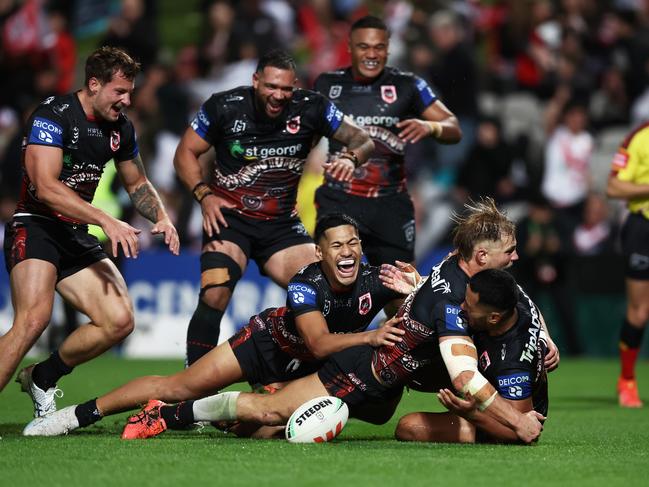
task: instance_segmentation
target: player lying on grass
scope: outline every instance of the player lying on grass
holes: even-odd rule
[[[386,306],[390,317],[415,284],[418,276],[412,267],[405,264],[403,273],[392,266],[381,268],[361,263],[361,244],[356,223],[346,215],[332,214],[321,219],[316,226],[316,255],[320,260],[301,269],[289,283],[286,307],[270,308],[251,318],[250,323],[233,336],[183,371],[170,376],[150,376],[138,378],[98,398],[79,405],[70,406],[31,423],[24,430],[25,435],[54,436],[95,423],[104,416],[136,408],[153,397],[171,401],[180,401],[204,397],[232,384],[246,380],[252,384],[268,384],[288,381],[310,374],[319,368],[320,360],[332,353],[360,344],[390,347],[399,342],[404,332],[392,326],[399,320],[391,320],[383,328],[364,332],[378,312]]]
[[[325,395],[340,397],[348,404],[352,416],[377,424],[384,423],[391,417],[398,402],[404,385],[414,378],[417,371],[430,363],[431,351],[442,359],[439,364],[440,370],[447,370],[456,391],[469,392],[486,414],[514,431],[520,440],[527,443],[536,439],[541,431],[540,415],[533,411],[523,414],[502,398],[478,370],[475,350],[461,308],[469,279],[483,269],[508,267],[517,258],[513,224],[496,207],[492,199],[468,207],[469,213],[458,220],[454,238],[457,252],[433,268],[428,278],[406,300],[397,314],[401,319],[395,326],[403,331],[402,340],[394,345],[375,347],[364,345],[351,347],[329,356],[317,373],[298,379],[273,395],[228,392],[175,406],[165,406],[158,401],[151,401],[140,414],[130,418],[123,434],[125,438],[146,438],[182,424],[170,411],[182,411],[186,421],[248,421],[266,425],[283,425],[295,409],[308,400]],[[558,357],[555,353],[550,365],[555,368]]]
[[[513,277],[504,271],[492,269],[479,272],[470,279],[462,307],[472,330],[479,370],[500,395],[516,409],[524,413],[534,410],[545,417],[548,409],[548,397],[547,376],[544,364],[545,346],[543,341],[537,339],[541,325],[537,308],[527,295],[519,289]],[[443,413],[419,412],[409,414],[401,418],[395,432],[396,439],[407,441],[454,442],[468,443],[481,442],[519,442],[518,437],[512,429],[503,426],[481,411],[475,399],[468,392],[464,399],[456,396],[449,387],[450,380],[447,375],[433,372],[428,375],[426,385],[435,390],[439,390],[438,398],[450,411]]]

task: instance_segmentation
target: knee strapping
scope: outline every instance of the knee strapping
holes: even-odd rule
[[[203,296],[206,290],[215,287],[226,287],[232,292],[236,285],[242,274],[240,266],[228,255],[220,252],[208,252],[201,255],[200,261],[201,265],[201,288],[200,295]]]

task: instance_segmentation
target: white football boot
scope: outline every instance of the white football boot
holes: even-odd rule
[[[29,395],[32,400],[34,408],[34,417],[36,418],[53,413],[57,410],[56,403],[56,398],[63,398],[63,391],[55,387],[51,387],[45,391],[35,385],[32,379],[32,372],[35,365],[31,365],[22,369],[17,376],[16,382],[21,384],[21,390]]]
[[[79,423],[75,413],[76,405],[72,405],[59,410],[45,416],[38,417],[27,424],[23,431],[23,436],[56,436],[65,435],[79,427]]]

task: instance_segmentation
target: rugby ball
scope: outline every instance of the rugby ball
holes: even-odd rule
[[[297,408],[290,417],[285,430],[286,439],[292,443],[321,443],[333,440],[343,429],[347,421],[349,413],[347,405],[339,398],[328,396],[323,396],[308,401]]]

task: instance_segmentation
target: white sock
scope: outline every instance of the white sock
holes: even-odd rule
[[[237,419],[236,410],[236,403],[240,392],[224,392],[194,401],[193,406],[194,421],[210,421],[233,420]]]

